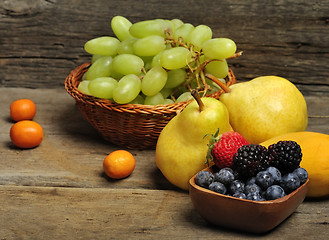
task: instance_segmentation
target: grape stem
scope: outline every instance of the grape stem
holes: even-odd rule
[[[174,101],[175,98],[173,94],[183,87],[187,87],[192,94],[193,90],[191,88],[191,82],[195,79],[197,85],[196,89],[197,93],[200,99],[199,93],[202,92],[204,97],[207,94],[208,90],[212,90],[206,82],[206,78],[208,78],[214,82],[221,87],[224,92],[230,92],[230,88],[228,87],[214,76],[208,73],[205,74],[205,69],[208,64],[213,61],[223,61],[219,59],[204,60],[206,61],[201,62],[200,59],[203,54],[202,50],[199,51],[195,50],[192,44],[188,45],[184,42],[182,38],[174,39],[172,30],[165,30],[165,44],[171,44],[172,47],[178,46],[183,47],[188,49],[192,57],[192,61],[186,63],[189,70],[184,83],[180,85],[181,86],[171,93],[171,97]],[[243,52],[241,51],[234,54],[226,59],[232,59],[241,56]],[[230,76],[228,73],[228,79]]]
[[[243,51],[242,51],[235,53],[235,54],[228,58],[226,59],[231,59],[236,58],[242,55],[243,53]]]
[[[193,89],[191,92],[191,94],[194,98],[198,104],[199,108],[199,112],[203,111],[205,109],[205,105],[204,105],[198,92],[196,89]]]
[[[208,73],[207,72],[205,76],[214,82],[222,88],[222,90],[226,93],[228,93],[232,90],[229,87],[219,80],[214,76]]]

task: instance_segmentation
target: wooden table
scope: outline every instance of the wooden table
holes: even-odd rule
[[[256,237],[264,239],[328,239],[329,229],[329,198],[316,201],[306,200],[300,205],[293,215],[271,232],[260,235],[248,234],[213,226],[204,221],[194,209],[187,192],[176,189],[165,179],[155,165],[153,150],[131,150],[137,161],[136,169],[130,177],[119,181],[112,180],[105,176],[102,167],[102,162],[105,156],[119,147],[104,141],[83,117],[76,107],[73,99],[64,90],[63,83],[66,76],[73,68],[90,59],[82,50],[83,43],[93,37],[110,34],[109,20],[114,15],[125,15],[133,21],[145,19],[178,17],[194,24],[209,24],[214,30],[214,35],[232,37],[246,54],[233,61],[231,66],[241,82],[259,75],[278,75],[286,77],[296,84],[305,96],[310,116],[308,130],[329,134],[329,93],[329,80],[327,66],[329,44],[328,33],[329,6],[323,1],[306,1],[297,7],[297,1],[292,0],[268,4],[242,1],[174,1],[121,1],[120,5],[109,1],[36,1],[32,2],[13,0],[0,2],[0,87],[0,137],[1,141],[0,180],[0,239],[186,239],[252,239]],[[35,120],[43,126],[45,134],[42,144],[35,149],[21,150],[12,146],[9,136],[9,130],[12,124],[9,118],[9,104],[19,98],[29,98],[36,102],[38,111]]]

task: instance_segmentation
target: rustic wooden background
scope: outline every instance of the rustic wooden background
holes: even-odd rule
[[[89,55],[84,52],[83,45],[89,39],[105,35],[113,35],[110,26],[112,16],[123,15],[133,22],[157,18],[179,18],[194,25],[205,24],[212,27],[214,37],[227,37],[233,39],[244,53],[240,58],[228,61],[239,81],[245,81],[261,75],[277,75],[289,79],[302,91],[308,104],[309,116],[308,130],[329,134],[329,72],[328,67],[329,45],[329,0],[190,0],[142,0],[91,0],[0,0],[0,110],[0,222],[0,239],[169,239],[252,239],[256,236],[212,226],[205,222],[194,209],[187,193],[178,190],[165,179],[154,163],[154,150],[131,150],[137,160],[136,168],[131,176],[121,181],[113,181],[103,173],[102,162],[105,156],[119,147],[104,141],[82,116],[76,107],[72,98],[64,91],[64,79],[74,68],[89,60]],[[305,201],[290,218],[272,232],[256,237],[266,239],[327,239],[329,232],[329,199],[315,201]],[[44,127],[45,137],[40,147],[26,151],[15,148],[11,143],[8,132],[13,123],[9,118],[9,106],[12,101],[22,97],[29,98],[36,102],[38,111],[35,120]]]
[[[297,84],[300,89],[306,94],[320,94],[329,92],[329,73],[328,69],[329,43],[329,5],[327,0],[298,0],[260,1],[254,0],[186,1],[168,0],[164,1],[154,0],[137,1],[131,0],[110,1],[102,0],[87,1],[83,0],[71,0],[67,1],[59,0],[48,1],[44,0],[1,0],[0,5],[0,49],[0,70],[1,87],[55,88],[63,86],[63,80],[68,73],[77,66],[89,60],[89,55],[84,52],[83,45],[89,39],[104,35],[113,35],[110,26],[110,19],[116,15],[123,15],[133,22],[147,19],[160,18],[172,19],[179,18],[194,25],[205,24],[212,28],[214,37],[229,37],[237,43],[238,49],[244,51],[244,55],[230,62],[239,80],[243,81],[262,75],[276,75],[285,77]],[[312,88],[304,87],[312,84]]]

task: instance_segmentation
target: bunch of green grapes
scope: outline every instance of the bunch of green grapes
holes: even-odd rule
[[[111,21],[111,27],[116,37],[104,36],[92,39],[86,42],[84,46],[85,51],[92,55],[91,65],[84,75],[78,87],[80,91],[99,98],[108,99],[119,104],[143,104],[147,105],[170,104],[189,100],[191,96],[190,89],[196,89],[204,95],[217,91],[221,88],[205,76],[211,76],[223,82],[228,73],[228,65],[226,60],[239,55],[236,51],[236,43],[229,38],[212,38],[212,29],[205,25],[194,26],[177,19],[168,20],[158,19],[141,21],[133,24],[123,16],[114,16]]]

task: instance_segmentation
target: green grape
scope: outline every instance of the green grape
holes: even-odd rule
[[[174,47],[170,44],[172,43],[168,43],[165,45],[165,49],[170,49]]]
[[[209,59],[225,59],[231,57],[235,53],[237,48],[235,42],[230,39],[226,38],[215,38],[207,41],[203,43],[202,49],[205,56]]]
[[[170,27],[172,33],[175,32],[176,28],[175,24],[170,20],[167,19],[165,20],[166,22]]]
[[[113,96],[113,91],[116,87],[118,83],[117,80],[114,79],[110,77],[101,77],[93,80],[89,83],[88,87],[90,94],[96,97],[106,99],[111,99]]]
[[[186,43],[186,41],[190,33],[194,28],[194,27],[192,24],[188,23],[184,23],[184,24],[177,28],[175,32],[174,33],[174,37],[177,41],[180,36]]]
[[[89,91],[88,86],[90,81],[88,80],[84,80],[80,82],[78,86],[78,90],[85,94],[90,95],[91,95]]]
[[[132,74],[128,74],[120,79],[117,86],[114,91],[113,96],[113,100],[117,103],[122,104],[126,104],[132,101],[137,97],[141,90],[141,82],[137,75]]]
[[[225,78],[228,74],[228,69],[229,71],[228,65],[225,58],[220,60],[212,61],[206,65],[206,72],[207,72],[213,75],[218,78]]]
[[[175,32],[178,28],[184,24],[184,22],[182,20],[178,19],[174,19],[170,20],[171,24],[175,27],[173,27],[173,32]]]
[[[124,75],[116,72],[112,69],[112,65],[110,66],[111,68],[111,72],[110,77],[111,77],[117,80],[121,79]]]
[[[163,104],[174,104],[174,101],[171,99],[166,98],[166,100],[165,98]]]
[[[112,18],[111,22],[111,26],[112,30],[117,37],[120,41],[123,41],[127,39],[132,37],[129,31],[129,27],[130,28],[132,24],[129,20],[122,16],[116,16]]]
[[[176,48],[167,49],[163,51],[161,58],[161,63],[163,67],[169,70],[182,68],[186,66],[191,60],[191,55],[190,51],[186,48],[182,47],[174,47]]]
[[[97,60],[102,57],[104,56],[102,55],[92,55],[91,62],[92,64]]]
[[[147,96],[152,96],[156,94],[161,91],[161,89],[165,86],[167,79],[167,72],[162,67],[156,66],[149,70],[145,75],[142,81],[142,85],[141,87],[143,94],[145,94]]]
[[[86,77],[86,72],[85,72],[82,77],[81,79],[82,81],[87,80]]]
[[[151,67],[160,66],[162,66],[161,62],[161,58],[163,51],[159,52],[158,54],[154,56],[152,60]]]
[[[137,38],[142,38],[153,35],[158,35],[164,37],[165,37],[165,32],[166,30],[171,28],[171,25],[164,20],[162,19],[155,19],[153,20],[148,20],[142,21],[135,23],[130,27],[129,31],[131,35]]]
[[[159,105],[164,103],[164,99],[161,93],[159,91],[156,95],[152,96],[146,96],[144,103],[144,105]]]
[[[196,79],[192,79],[192,80],[189,85],[190,85],[190,88],[193,89],[197,89],[199,84],[198,83]],[[183,92],[188,91],[188,89],[187,89]]]
[[[113,59],[112,58],[111,56],[103,56],[96,60],[89,68],[86,72],[85,75],[85,79],[88,80],[92,80],[99,77],[107,77],[111,75],[111,66],[110,68]]]
[[[135,99],[128,103],[131,104],[144,104],[144,100],[143,96],[139,95],[135,98]]]
[[[117,53],[120,54],[134,54],[133,45],[137,40],[136,38],[129,38],[125,40],[120,43],[117,49]]]
[[[85,51],[91,54],[95,55],[113,56],[117,54],[117,49],[120,43],[120,42],[117,38],[106,36],[102,36],[104,37],[100,37],[92,39],[86,42],[84,46]]]
[[[112,62],[112,67],[113,71],[117,72],[117,73],[125,75],[132,74],[139,75],[144,65],[144,64],[143,60],[139,57],[135,55],[129,54],[122,54],[115,56]]]
[[[165,20],[170,26],[170,28],[173,34],[175,32],[177,28],[181,26],[183,23],[180,19],[173,19],[171,20]]]
[[[192,99],[193,98],[190,92],[185,92],[183,93],[176,99],[175,103],[188,101]]]
[[[165,88],[173,88],[177,87],[185,81],[186,75],[186,71],[184,69],[180,68],[181,69],[176,69],[168,71],[168,78],[166,83]]]
[[[133,45],[133,49],[135,54],[139,56],[154,56],[165,49],[165,41],[163,37],[161,36],[156,35],[152,35],[137,40]]]
[[[172,89],[170,88],[165,88],[161,89],[160,93],[162,94],[164,98],[165,98],[169,97],[172,92]]]
[[[205,25],[198,25],[191,31],[186,40],[188,44],[192,44],[195,48],[193,49],[197,50],[201,50],[203,43],[212,38],[212,32],[211,28]]]
[[[147,57],[143,56],[145,57],[140,57],[143,59],[144,63],[144,67],[145,71],[147,71],[151,69],[153,67],[151,66],[152,64],[153,57],[151,56]]]

